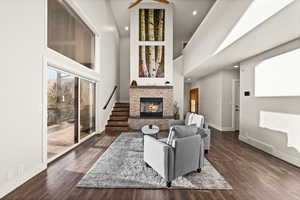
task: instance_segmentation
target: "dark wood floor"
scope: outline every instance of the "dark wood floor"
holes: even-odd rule
[[[4,198],[4,200],[10,200],[14,199],[21,200],[98,200],[112,199],[119,200],[144,200],[148,199],[155,200],[166,199],[179,200],[183,199],[202,200],[218,200],[216,199],[227,200],[296,200],[300,200],[300,169],[273,157],[246,144],[239,142],[237,133],[227,132],[222,134],[213,130],[212,139],[212,149],[206,157],[233,187],[233,190],[156,190],[130,189],[87,189],[77,188],[76,185],[81,178],[99,157],[109,146],[116,137],[104,134],[100,136],[95,136],[83,144],[60,159],[50,164],[47,171],[43,172],[26,183]]]

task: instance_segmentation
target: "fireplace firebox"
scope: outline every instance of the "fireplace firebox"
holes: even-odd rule
[[[140,117],[145,118],[159,118],[163,117],[163,98],[140,98]]]

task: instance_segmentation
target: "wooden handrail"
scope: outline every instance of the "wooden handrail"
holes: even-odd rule
[[[110,102],[116,91],[118,87],[119,86],[115,86],[107,102],[103,108],[103,110],[106,110]]]

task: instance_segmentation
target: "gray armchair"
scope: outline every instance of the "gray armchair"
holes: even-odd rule
[[[208,136],[204,139],[204,145],[205,153],[209,153],[208,152],[210,148],[211,138],[211,131],[208,127],[208,124],[203,119],[199,128],[203,129],[205,134]],[[192,113],[188,112],[186,115],[185,120],[171,120],[169,123],[170,128],[178,126],[197,126],[195,124],[189,125],[188,125],[188,121],[190,116]]]
[[[175,135],[171,145],[167,144],[165,139],[159,140],[147,135],[144,136],[144,160],[147,166],[152,168],[165,179],[167,183],[167,187],[171,187],[171,182],[178,177],[194,171],[200,172],[204,165],[204,144],[203,140],[206,136],[206,134],[200,134],[201,130],[196,127],[190,127],[186,128],[178,127],[174,127]]]

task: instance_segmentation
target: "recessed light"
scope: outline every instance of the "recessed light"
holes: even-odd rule
[[[198,14],[197,10],[195,10],[192,12],[193,16],[196,16]]]
[[[239,66],[237,65],[235,66],[233,67],[235,68],[239,68]]]
[[[189,78],[188,77],[187,81],[191,81],[193,79]]]
[[[125,29],[125,31],[129,31],[129,27],[127,26],[123,29]]]

